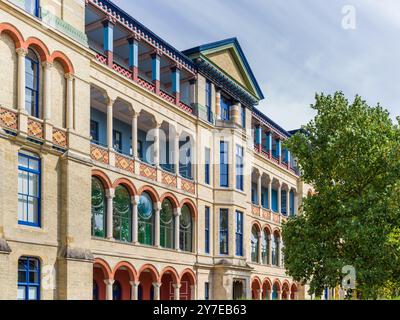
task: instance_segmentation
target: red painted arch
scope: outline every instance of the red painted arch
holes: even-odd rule
[[[270,279],[269,278],[265,278],[262,285],[263,288],[267,286],[269,289],[270,290],[272,290],[272,283]]]
[[[56,61],[60,62],[64,69],[64,72],[67,74],[74,74],[74,68],[69,58],[63,53],[59,51],[54,51],[50,57],[50,61],[52,64],[55,60]]]
[[[140,277],[143,271],[148,270],[150,270],[150,272],[152,276],[152,281],[155,282],[159,283],[160,278],[159,274],[157,270],[153,265],[149,264],[144,264],[140,269],[138,273],[138,279],[140,279]]]
[[[189,275],[191,277],[192,283],[194,286],[196,283],[196,276],[192,269],[187,268],[183,270],[180,275],[180,280],[182,280],[182,277],[185,275]]]
[[[105,260],[98,258],[97,257],[94,261],[93,265],[97,265],[101,266],[102,272],[103,270],[104,278],[107,279],[113,279],[113,273],[109,265]]]
[[[268,234],[271,235],[273,234],[272,231],[271,227],[267,224],[265,225],[264,226],[262,230],[264,230],[262,231],[267,230]]]
[[[273,287],[276,283],[278,287],[278,291],[281,291],[282,285],[279,279],[275,279],[273,282]]]
[[[160,199],[160,202],[162,202],[166,199],[170,200],[174,208],[178,208],[179,206],[179,202],[175,196],[175,195],[169,192],[167,192],[162,195]]]
[[[179,206],[182,208],[183,205],[187,205],[189,208],[191,212],[193,217],[196,218],[198,214],[197,211],[196,205],[194,203],[191,199],[186,198],[181,201]]]
[[[120,262],[115,266],[112,274],[114,279],[114,277],[116,273],[121,267],[125,267],[125,270],[127,270],[129,274],[130,280],[131,281],[135,281],[135,283],[138,279],[137,274],[135,269],[129,262],[123,261],[121,262]]]
[[[165,267],[160,274],[160,282],[162,279],[163,275],[168,274],[170,274],[177,285],[178,284],[180,283],[180,278],[178,272],[172,267]]]
[[[253,221],[251,227],[252,229],[254,225],[255,226],[256,226],[258,230],[259,233],[262,229],[261,225],[259,221]]]
[[[92,175],[93,177],[97,177],[103,184],[105,188],[106,189],[110,189],[112,188],[112,184],[111,181],[107,175],[103,172],[97,169],[93,169],[95,170],[92,170]]]
[[[46,45],[39,39],[35,37],[31,37],[27,39],[23,45],[23,46],[25,49],[29,49],[31,47],[35,49],[39,55],[42,62],[50,62],[50,53]]]
[[[149,186],[146,185],[146,186],[141,187],[138,192],[139,197],[143,192],[147,192],[150,196],[151,197],[153,202],[159,202],[160,200],[159,196],[157,192],[153,187]]]
[[[137,195],[137,191],[133,183],[129,180],[125,178],[119,178],[113,183],[112,188],[114,188],[114,189],[119,185],[121,185],[127,188],[131,196],[133,196]]]
[[[4,33],[11,37],[13,40],[15,44],[16,49],[23,47],[24,41],[22,34],[20,33],[18,29],[13,26],[12,24],[6,23],[1,23],[0,26],[0,36],[3,32]]]

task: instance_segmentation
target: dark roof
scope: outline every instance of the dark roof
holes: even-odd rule
[[[270,127],[274,129],[279,133],[289,138],[292,134],[291,132],[287,131],[280,126],[275,122],[259,110],[255,108],[253,108],[253,113],[267,123]]]
[[[193,48],[182,51],[182,53],[188,56],[208,50],[223,46],[230,44],[233,44],[236,48],[245,67],[256,89],[257,93],[261,100],[265,98],[262,91],[247,60],[237,38],[233,37],[234,38],[230,38],[210,43],[201,45]]]

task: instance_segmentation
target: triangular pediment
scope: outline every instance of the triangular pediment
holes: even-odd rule
[[[191,49],[185,51],[184,53],[190,56],[198,54],[204,57],[248,92],[260,100],[264,98],[264,97],[251,69],[243,52],[237,39],[234,38],[224,40],[204,45]]]

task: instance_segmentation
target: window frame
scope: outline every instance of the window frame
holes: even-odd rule
[[[205,147],[205,184],[210,185],[210,171],[211,153],[211,149],[207,147]]]
[[[205,98],[207,113],[207,118],[208,122],[212,123],[212,85],[211,81],[207,80],[206,79],[205,94]]]
[[[28,53],[25,57],[25,82],[24,86],[25,92],[25,109],[31,117],[39,118],[40,114],[39,115],[40,88],[40,59],[37,53],[33,49],[29,48]],[[26,66],[28,60],[34,67],[33,80],[36,85],[36,89],[35,86],[29,87],[27,83],[27,73],[28,69]],[[35,93],[35,99],[30,103],[35,103],[33,111],[31,105],[30,111],[26,110],[27,100],[27,92]],[[36,61],[30,56],[30,51],[36,58]],[[36,69],[36,74],[34,73]]]
[[[28,177],[27,187],[28,186],[27,194],[22,194],[18,192],[18,197],[22,196],[26,198],[35,198],[37,201],[37,222],[31,222],[20,220],[18,216],[18,224],[21,225],[33,227],[41,228],[41,193],[42,185],[41,187],[42,179],[42,169],[41,158],[37,156],[29,155],[21,151],[18,154],[18,176],[20,171],[26,172],[28,173],[37,175],[38,179],[38,196],[31,196],[29,193],[29,174]],[[19,157],[24,157],[28,159],[28,168],[20,166],[19,161]],[[34,170],[29,168],[29,160],[34,160],[38,162],[38,170]],[[27,218],[29,214],[28,209],[28,201],[27,204]],[[18,185],[19,183],[19,176],[18,178]],[[19,211],[18,214],[19,217]]]
[[[22,287],[24,287],[25,291],[25,299],[19,301],[34,301],[33,299],[29,299],[29,289],[32,287],[36,288],[36,299],[34,300],[40,300],[41,298],[41,263],[39,259],[35,257],[23,256],[22,256],[18,259],[17,276],[17,288]],[[35,272],[37,275],[37,279],[38,279],[37,283],[32,282],[31,284],[30,279],[30,274],[31,272]],[[20,282],[19,275],[20,270],[21,271],[25,271],[26,281],[27,282]],[[35,261],[37,264],[37,269],[36,271],[31,271],[29,264],[30,261]],[[21,270],[19,269],[19,265],[21,260],[25,260],[24,264],[25,268],[24,269],[26,270]],[[17,297],[18,299],[18,294]]]
[[[205,254],[210,254],[210,207],[206,206],[205,209],[205,250]]]
[[[229,186],[229,145],[227,141],[221,140],[220,143],[220,184],[219,182],[220,187],[228,188]],[[226,178],[226,183],[224,182],[223,184],[223,178]]]
[[[123,142],[122,133],[120,131],[113,129],[113,146],[114,150],[118,152],[118,153],[122,153],[123,151]],[[119,149],[116,148],[117,134],[120,137],[118,145]]]
[[[236,159],[235,167],[236,173],[235,171],[236,181],[236,189],[242,191],[244,191],[244,147],[237,144],[236,147],[236,151],[235,155]]]
[[[229,255],[229,210],[227,209],[221,208],[220,210],[219,223],[219,254],[222,255]],[[226,215],[226,229],[222,229],[222,221],[223,215]],[[226,251],[222,250],[224,246],[222,241],[223,237],[221,236],[225,236],[226,242]]]
[[[92,139],[91,142],[96,144],[100,144],[99,137],[99,122],[92,119],[90,121],[90,134]],[[96,126],[95,127],[95,136],[92,135],[92,125]]]
[[[237,210],[235,216],[236,216],[235,241],[235,250],[236,256],[242,257],[244,256],[243,245],[243,225],[244,227],[243,218],[243,212]]]

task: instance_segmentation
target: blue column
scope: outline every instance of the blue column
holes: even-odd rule
[[[265,145],[266,151],[270,153],[272,150],[272,137],[271,132],[267,132],[266,135],[266,140]]]
[[[261,143],[262,139],[262,131],[261,126],[258,125],[256,128],[255,133],[255,143],[258,147]]]
[[[280,139],[277,139],[276,141],[277,155],[279,159],[283,159],[282,158],[281,142]]]
[[[172,91],[175,95],[175,93],[180,93],[180,72],[179,68],[175,67],[172,70]]]
[[[151,57],[152,57],[152,81],[155,87],[155,91],[157,95],[158,94],[160,90],[160,55],[156,54],[158,53],[153,53]]]
[[[138,63],[139,63],[138,59],[139,53],[138,55],[139,49],[139,44],[137,40],[133,38],[132,38],[128,40],[129,46],[129,66],[132,72],[132,76],[134,81],[137,81],[138,77]]]
[[[108,60],[108,65],[112,66],[113,62],[113,56],[114,28],[114,24],[110,21],[105,21],[103,24],[104,28],[103,29],[103,38],[104,48],[103,48]]]

